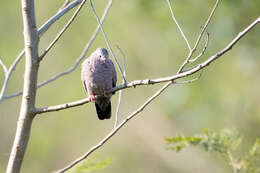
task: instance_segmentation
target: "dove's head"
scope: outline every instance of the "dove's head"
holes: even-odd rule
[[[105,60],[110,57],[109,56],[107,49],[103,48],[99,48],[95,51],[95,55],[99,57],[101,59]]]

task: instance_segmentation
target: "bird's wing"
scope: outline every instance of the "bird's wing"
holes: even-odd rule
[[[86,78],[88,74],[87,75],[87,71],[89,67],[89,59],[87,59],[82,63],[81,70],[81,77],[82,83],[84,87],[86,92],[87,92],[87,87],[86,84],[87,86],[86,82]]]

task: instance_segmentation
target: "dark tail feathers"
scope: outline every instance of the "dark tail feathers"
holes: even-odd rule
[[[110,119],[111,115],[111,103],[110,100],[108,104],[99,104],[95,102],[96,111],[99,119],[102,120],[106,119]]]

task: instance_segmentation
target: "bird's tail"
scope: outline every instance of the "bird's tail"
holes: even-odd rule
[[[95,104],[96,110],[98,117],[100,120],[109,119],[111,116],[111,101],[109,100],[104,100],[100,101],[96,101]]]

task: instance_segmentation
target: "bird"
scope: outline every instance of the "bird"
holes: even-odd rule
[[[117,75],[113,62],[109,57],[109,54],[106,48],[98,48],[82,63],[81,70],[81,78],[83,86],[85,90],[88,94],[89,98],[90,101],[95,103],[96,112],[100,120],[109,119],[110,119],[111,115],[111,98],[112,94],[116,94],[114,92],[112,93],[108,93],[109,90],[116,86],[117,80]]]

